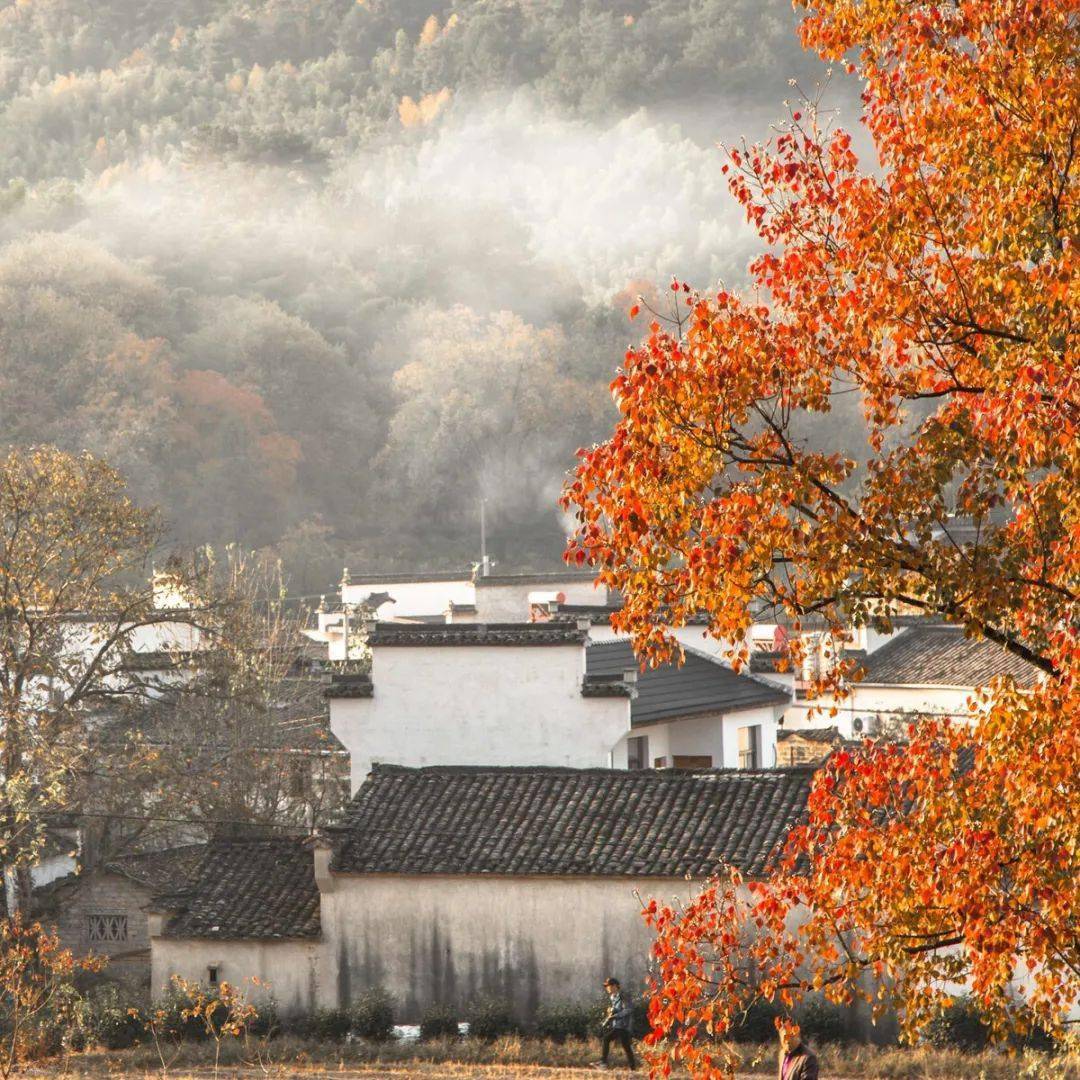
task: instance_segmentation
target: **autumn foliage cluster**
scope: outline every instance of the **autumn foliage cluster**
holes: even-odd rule
[[[615,620],[651,658],[671,654],[663,627],[703,612],[740,664],[753,620],[786,622],[793,664],[810,622],[840,644],[848,627],[871,624],[886,632],[898,611],[947,620],[1031,663],[1033,686],[1000,680],[980,691],[960,721],[919,720],[903,738],[834,755],[816,779],[807,818],[766,881],[716,880],[679,908],[652,907],[660,977],[652,1013],[661,1068],[679,1060],[701,1076],[731,1069],[722,1038],[756,999],[793,1005],[810,993],[898,1008],[905,1034],[913,1038],[941,1007],[945,992],[968,986],[998,1036],[1040,1024],[1056,1031],[1080,994],[1080,364],[1077,352],[1080,117],[1080,20],[1073,0],[973,0],[935,5],[858,0],[811,0],[802,29],[804,44],[863,80],[863,118],[878,160],[860,164],[849,136],[811,103],[796,111],[772,142],[729,150],[729,183],[764,242],[748,292],[701,294],[675,281],[673,315],[655,312],[646,341],[630,350],[612,388],[621,416],[608,442],[584,452],[565,498],[578,517],[568,556],[591,564],[627,601]],[[831,452],[827,425],[839,395],[852,395],[866,415],[866,452]],[[822,675],[816,690],[835,700],[860,673],[850,660]]]

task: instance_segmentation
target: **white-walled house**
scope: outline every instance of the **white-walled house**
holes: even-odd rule
[[[336,674],[327,690],[332,731],[350,752],[354,792],[375,762],[411,766],[471,764],[633,768],[770,766],[775,763],[776,721],[790,700],[788,691],[734,671],[710,657],[688,651],[685,663],[641,671],[628,641],[593,642],[589,624],[558,620],[541,623],[411,625],[379,622],[370,633],[371,675]]]
[[[380,622],[370,633],[371,676],[335,676],[328,690],[331,730],[350,752],[354,792],[376,762],[415,766],[460,764],[513,765],[608,766],[630,727],[628,702],[632,687],[621,680],[611,680],[596,693],[586,685],[585,649],[588,633],[573,624],[473,624],[413,625]]]
[[[530,618],[530,611],[533,606],[554,603],[560,605],[606,605],[608,598],[606,586],[596,584],[594,571],[568,569],[544,573],[525,573],[502,575],[478,574],[475,579],[475,620],[481,622],[499,622],[524,621]]]
[[[607,590],[595,585],[592,572],[569,569],[554,572],[493,575],[489,566],[478,565],[467,571],[393,573],[352,576],[345,570],[340,590],[340,602],[318,611],[315,626],[306,632],[311,639],[326,646],[329,661],[343,661],[354,655],[346,649],[346,635],[352,645],[360,635],[362,618],[366,617],[381,621],[420,623],[429,622],[527,622],[531,605],[571,601],[591,605],[606,602]]]
[[[912,619],[889,638],[879,634],[869,642],[870,648],[856,653],[863,676],[850,684],[850,693],[837,702],[828,697],[811,699],[796,681],[795,699],[784,718],[785,730],[836,727],[842,739],[885,733],[920,715],[937,715],[964,719],[970,717],[974,691],[999,677],[1011,678],[1021,687],[1031,687],[1039,677],[1038,669],[990,640],[967,637],[960,627]]]
[[[450,603],[470,605],[476,602],[472,568],[446,572],[424,571],[409,573],[351,576],[346,569],[341,589],[341,604],[357,606],[364,604],[372,594],[388,594],[389,600],[380,605],[377,617],[385,619],[418,619],[443,617]]]
[[[185,895],[161,898],[152,924],[153,988],[159,994],[174,973],[191,980],[241,982],[255,975],[266,982],[282,1015],[347,1004],[366,989],[379,985],[395,996],[401,1021],[414,1021],[433,1003],[463,1012],[474,999],[495,996],[510,1002],[522,1019],[530,1019],[541,1002],[595,999],[602,978],[614,973],[634,992],[643,986],[652,935],[642,919],[640,897],[687,895],[687,876],[700,881],[726,862],[750,877],[760,874],[804,810],[813,772],[808,769],[748,771],[626,771],[595,769],[377,766],[353,799],[342,828],[323,846],[281,839],[215,844]]]
[[[777,724],[791,697],[786,690],[736,672],[711,657],[684,646],[683,664],[670,663],[654,668],[647,667],[638,674],[630,706],[631,730],[626,739],[627,750],[618,756],[619,762],[649,768],[758,768],[774,766]],[[638,662],[628,639],[590,642],[586,655],[586,671],[594,678],[617,676],[620,672],[634,669]]]

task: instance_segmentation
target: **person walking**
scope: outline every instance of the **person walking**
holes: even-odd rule
[[[799,1026],[790,1020],[777,1020],[780,1044],[778,1080],[819,1080],[818,1058],[802,1040]]]
[[[598,1067],[607,1068],[610,1046],[613,1041],[619,1042],[626,1056],[628,1067],[633,1071],[637,1066],[631,1042],[632,1008],[623,993],[618,979],[609,976],[604,983],[604,988],[609,996],[609,1007],[602,1023],[602,1057]]]

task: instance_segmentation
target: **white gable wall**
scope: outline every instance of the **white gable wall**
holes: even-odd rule
[[[389,619],[441,615],[445,613],[450,602],[468,605],[474,603],[474,585],[467,577],[457,580],[442,580],[388,581],[366,580],[360,584],[345,585],[341,591],[342,603],[361,604],[371,593],[386,592],[393,598],[393,602],[380,607],[377,613],[379,619]],[[524,614],[517,617],[523,619],[528,616]]]
[[[538,765],[583,767],[609,767],[614,749],[629,727],[629,698],[585,698],[581,693],[585,654],[582,646],[469,646],[384,646],[373,649],[373,698],[329,700],[331,729],[351,753],[353,793],[376,762],[411,766],[446,765]]]
[[[582,605],[601,605],[606,603],[607,593],[606,586],[597,587],[591,579],[581,578],[549,581],[535,578],[524,577],[519,581],[508,581],[497,583],[487,583],[479,579],[475,589],[476,621],[493,623],[500,622],[519,622],[529,619],[531,594],[548,596],[554,593],[563,593],[565,604]]]
[[[777,716],[781,709],[769,705],[728,714],[711,714],[633,728],[620,743],[614,761],[615,767],[627,767],[627,738],[644,737],[648,738],[647,761],[651,767],[660,758],[668,758],[669,765],[676,756],[711,756],[713,768],[739,768],[739,727],[760,725],[761,751],[760,767],[767,768],[776,765]]]

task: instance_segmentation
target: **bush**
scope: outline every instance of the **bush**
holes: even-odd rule
[[[350,1010],[351,1028],[352,1034],[371,1040],[383,1041],[392,1037],[394,1024],[393,1000],[383,989],[374,988],[366,991],[353,1001]]]
[[[982,1051],[988,1046],[990,1039],[989,1029],[982,1019],[979,1010],[970,997],[960,997],[953,1000],[926,1028],[926,1038],[934,1047],[956,1049],[968,1052]]]
[[[197,1017],[186,1017],[182,1014],[195,1004],[191,993],[174,982],[169,987],[161,1003],[161,1010],[164,1014],[164,1029],[169,1034],[182,1040],[199,1041],[207,1040],[208,1036],[205,1026]]]
[[[509,1005],[502,1001],[489,999],[476,1002],[470,1006],[467,1017],[470,1036],[485,1040],[493,1040],[506,1035],[519,1033],[520,1026]]]
[[[141,1041],[146,1032],[142,1018],[138,1013],[132,1014],[133,1003],[127,999],[115,985],[105,985],[96,989],[88,999],[84,1023],[88,1040],[110,1050],[126,1049]]]
[[[631,1035],[636,1038],[642,1038],[651,1031],[651,1025],[648,1017],[649,999],[639,997],[631,1003]]]
[[[803,1036],[810,1042],[820,1044],[845,1041],[850,1035],[845,1017],[840,1007],[824,998],[810,998],[804,1004],[798,1013],[798,1021]]]
[[[730,1032],[730,1038],[736,1042],[745,1043],[761,1043],[774,1041],[777,1036],[774,1020],[781,1013],[774,1003],[758,1000],[753,1002],[739,1022],[733,1026]]]
[[[272,1000],[263,1000],[256,1003],[257,1015],[247,1023],[247,1030],[250,1035],[265,1038],[275,1037],[281,1030],[282,1026],[277,1013],[276,1003]]]
[[[288,1024],[289,1032],[299,1037],[324,1041],[343,1041],[350,1031],[353,1020],[348,1009],[336,1008],[322,1008],[306,1016],[291,1019]]]
[[[459,1026],[455,1011],[445,1005],[433,1005],[422,1014],[420,1022],[420,1038],[426,1040],[449,1037],[455,1037],[459,1035]]]
[[[567,1002],[541,1006],[537,1011],[536,1022],[537,1034],[561,1043],[568,1038],[585,1039],[597,1033],[605,1010],[603,1005],[595,1005]]]

